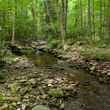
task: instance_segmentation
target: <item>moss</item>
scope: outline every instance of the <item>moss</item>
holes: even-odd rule
[[[6,96],[5,98],[4,94],[0,93],[0,101],[2,101],[6,100]]]
[[[62,97],[64,94],[62,90],[63,89],[57,88],[55,89],[50,89],[48,93],[50,96],[55,97]]]

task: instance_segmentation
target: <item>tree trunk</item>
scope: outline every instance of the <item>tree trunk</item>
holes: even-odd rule
[[[46,15],[46,19],[47,31],[47,35],[46,33],[47,37],[49,33],[56,34],[57,34],[57,30],[54,23],[55,21],[54,17],[55,18],[57,16],[55,12],[55,8],[54,5],[51,4],[56,3],[52,1],[54,0],[45,0],[44,3],[45,11]],[[56,15],[56,16],[55,17],[55,15]]]
[[[36,32],[37,30],[37,28],[36,23],[37,25],[36,20],[36,9],[35,4],[36,6],[36,0],[33,0],[32,3],[32,9],[31,9],[33,20],[33,25],[32,36],[33,38],[37,38]]]
[[[91,35],[91,0],[88,0],[88,30],[89,32],[88,33],[90,37]]]
[[[82,0],[79,0],[79,3],[80,7],[79,5],[80,11],[80,27],[82,30],[83,26],[83,11],[82,4]]]
[[[94,5],[94,0],[92,0],[92,31],[93,29],[92,33],[93,31],[93,37],[92,39],[94,42],[95,38],[95,5],[94,7],[95,3]]]
[[[14,8],[13,13],[13,17],[12,22],[13,20],[12,27],[12,36],[11,43],[14,44],[15,42],[15,24],[16,20],[15,22],[16,18],[16,8],[15,4],[16,0],[14,0],[14,4],[13,2],[14,6],[13,5]]]
[[[100,29],[99,33],[100,31],[99,35],[101,39],[103,37],[102,32],[102,18],[103,20],[102,12],[103,12],[102,8],[103,4],[102,6],[102,0],[100,0]]]
[[[64,50],[65,48],[64,46],[65,42],[66,34],[67,28],[66,30],[67,26],[67,16],[68,4],[68,0],[61,0],[60,5],[60,29],[62,40],[62,44]]]

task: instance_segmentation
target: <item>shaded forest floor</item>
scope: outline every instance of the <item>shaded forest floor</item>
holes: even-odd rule
[[[92,56],[90,56],[92,51],[85,49],[87,50],[82,50],[82,47],[67,47],[70,49],[68,49],[60,55],[66,60],[64,61],[60,60],[59,59],[57,63],[51,65],[43,66],[35,66],[32,61],[31,61],[27,58],[25,56],[19,57],[12,57],[15,61],[11,64],[6,66],[5,68],[1,70],[1,73],[4,73],[6,78],[3,77],[5,76],[1,76],[0,85],[0,110],[38,110],[36,105],[44,105],[44,107],[47,107],[47,110],[51,109],[52,110],[105,110],[109,110],[110,108],[110,95],[109,93],[110,89],[110,85],[108,85],[104,83],[109,83],[110,74],[109,73],[110,67],[110,63],[107,55],[106,59],[99,59],[103,57],[97,56],[94,56],[97,54],[92,54]],[[106,55],[105,52],[104,55]]]
[[[8,110],[14,109],[27,110],[31,110],[33,106],[41,104],[42,105],[47,105],[51,108],[56,110],[60,110],[64,109],[64,102],[67,98],[75,95],[76,93],[76,86],[78,86],[79,81],[75,74],[72,74],[73,72],[69,67],[64,64],[60,65],[46,66],[39,66],[37,67],[32,64],[27,58],[23,57],[17,57],[17,62],[13,65],[8,66],[7,70],[5,69],[6,70],[2,70],[7,73],[8,71],[8,79],[4,80],[1,80],[1,85],[0,89],[1,97],[0,102],[1,100],[1,110],[7,109]],[[75,72],[73,73],[77,73],[77,71],[73,71]],[[3,107],[2,105],[3,103]]]

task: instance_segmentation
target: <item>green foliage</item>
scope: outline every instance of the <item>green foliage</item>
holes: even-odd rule
[[[6,39],[10,41],[11,39],[12,34],[13,26],[15,26],[15,34],[16,40],[25,39],[42,39],[49,40],[50,46],[51,47],[55,47],[58,45],[56,44],[61,44],[61,42],[57,42],[58,39],[61,40],[61,25],[60,15],[61,11],[60,4],[61,4],[60,0],[49,0],[51,1],[45,0],[0,0],[0,40],[2,39],[1,38],[6,40]],[[64,37],[65,43],[67,39],[69,39],[77,41],[81,41],[83,40],[95,43],[97,43],[97,41],[101,42],[105,44],[107,43],[108,44],[110,40],[110,25],[109,27],[110,21],[109,4],[110,4],[108,0],[103,1],[99,0],[88,0],[68,0],[67,6],[68,4],[67,11],[68,9],[67,18],[65,15],[66,23],[67,35],[65,39]],[[14,22],[14,18],[15,16],[15,20]],[[56,36],[60,36],[60,37],[56,37]],[[52,42],[50,40],[51,38]]]
[[[110,58],[110,51],[108,47],[108,49],[106,48],[100,48],[92,47],[88,47],[90,48],[82,49],[82,55],[83,55],[90,58],[98,60],[109,60]]]
[[[6,99],[4,95],[2,94],[0,94],[0,101],[4,101]]]
[[[62,43],[58,40],[54,39],[49,41],[48,42],[48,47],[51,48],[57,48],[61,46],[60,44]]]

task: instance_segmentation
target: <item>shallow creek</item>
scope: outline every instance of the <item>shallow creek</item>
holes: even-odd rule
[[[48,66],[46,65],[51,65],[53,69],[59,68],[63,70],[61,71],[66,71],[69,75],[69,73],[74,75],[77,81],[78,80],[80,83],[77,90],[77,94],[75,96],[71,97],[66,100],[65,101],[65,108],[63,109],[68,110],[110,110],[110,85],[103,84],[99,83],[97,79],[93,76],[88,73],[87,73],[82,70],[78,70],[73,67],[69,66],[69,64],[63,63],[65,62],[58,64],[57,63],[59,62],[56,58],[51,55],[47,54],[42,54],[42,55],[34,57],[34,63],[37,65],[43,65],[41,66],[45,65]],[[71,80],[71,77],[70,78]]]
[[[56,108],[58,109],[50,109],[53,110],[110,110],[110,85],[104,84],[99,82],[96,77],[88,73],[83,70],[77,69],[72,65],[68,63],[65,62],[67,61],[62,61],[53,56],[48,53],[43,53],[41,54],[40,54],[28,56],[27,60],[23,60],[21,57],[20,60],[16,64],[12,64],[9,68],[9,73],[11,74],[7,80],[3,84],[2,82],[0,87],[1,87],[0,91],[5,93],[8,94],[13,95],[13,93],[10,93],[9,85],[14,85],[18,84],[19,90],[18,92],[16,91],[19,97],[20,95],[20,98],[23,91],[22,101],[21,99],[21,104],[27,105],[27,103],[30,107],[30,108],[25,110],[31,110],[32,107],[40,103],[42,105],[45,101],[45,105],[49,104],[53,98],[43,99],[42,98],[41,102],[36,98],[40,95],[41,97],[40,88],[42,89],[44,94],[45,92],[48,98],[48,90],[55,86],[61,88],[64,84],[64,87],[66,82],[67,86],[71,85],[71,82],[78,82],[78,84],[75,89],[75,92],[71,92],[71,96],[66,97],[66,99],[61,97],[62,102],[64,102],[64,106],[62,109]],[[27,90],[29,87],[29,91],[25,95],[24,93],[25,89]],[[22,105],[15,105],[15,109],[12,110],[17,110],[16,106],[18,108]],[[60,101],[60,97],[57,99],[55,96],[55,101]],[[56,82],[52,85],[53,84],[49,81],[54,81]],[[48,82],[50,83],[51,86],[48,86]],[[72,91],[74,91],[74,87],[73,86]],[[30,97],[26,99],[25,101],[25,97],[26,97]],[[55,105],[54,101],[52,104]],[[13,103],[9,101],[9,103],[11,103],[12,104]],[[1,105],[5,102],[1,103],[0,102]],[[58,79],[57,83],[56,79]],[[30,98],[31,95],[32,98]],[[23,108],[19,109],[22,110],[22,109]],[[62,81],[63,83],[60,82]],[[44,89],[42,88],[45,87]]]

